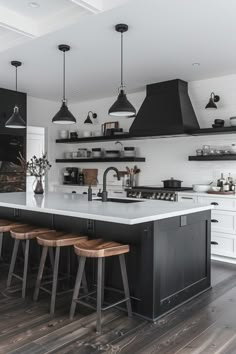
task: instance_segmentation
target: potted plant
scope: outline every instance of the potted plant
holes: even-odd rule
[[[34,193],[37,194],[42,194],[44,193],[43,182],[43,178],[52,166],[47,159],[47,155],[43,153],[42,157],[37,157],[34,155],[27,163],[26,161],[20,153],[20,157],[18,157],[18,161],[19,160],[22,167],[26,173],[30,176],[34,176],[35,178],[35,183]]]

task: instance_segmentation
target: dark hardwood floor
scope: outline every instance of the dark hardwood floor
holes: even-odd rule
[[[22,300],[16,286],[7,291],[5,289],[7,269],[6,265],[0,265],[0,354],[33,354],[54,353],[67,354],[118,353],[143,354],[166,353],[197,354],[202,353],[206,354],[215,353],[236,353],[236,266],[217,262],[212,262],[212,281],[213,289],[205,293],[154,323],[148,322],[135,317],[129,320],[122,311],[112,309],[105,313],[103,319],[103,334],[98,336],[95,332],[96,314],[87,309],[81,309],[81,313],[77,315],[73,321],[68,320],[68,314],[70,303],[70,296],[66,295],[57,301],[56,315],[52,316],[48,314],[49,298],[46,294],[41,296],[39,303],[34,303],[31,299],[32,294],[31,290],[26,301]],[[34,284],[33,280],[28,284]]]

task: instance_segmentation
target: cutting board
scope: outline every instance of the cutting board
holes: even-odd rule
[[[98,173],[98,169],[83,169],[84,179],[85,186],[86,185],[97,185],[97,179]]]

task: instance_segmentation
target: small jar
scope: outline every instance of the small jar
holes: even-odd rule
[[[136,155],[135,147],[124,147],[124,157],[135,157]]]
[[[232,154],[236,154],[236,144],[232,144],[231,147],[231,152]]]
[[[210,145],[203,145],[202,151],[203,149],[203,155],[205,155],[205,156],[210,154]]]
[[[120,155],[120,151],[118,150],[106,150],[106,154],[105,152],[107,158],[118,158]]]
[[[87,158],[87,149],[80,149],[82,148],[78,149],[78,157],[81,158]]]
[[[100,158],[102,154],[102,152],[101,148],[92,148],[92,157],[95,158]]]
[[[198,156],[202,156],[203,154],[203,153],[202,149],[197,149],[196,152],[197,157]]]
[[[209,153],[211,155],[216,155],[216,149],[212,147],[211,146]]]

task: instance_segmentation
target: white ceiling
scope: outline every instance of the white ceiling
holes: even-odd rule
[[[61,97],[62,69],[62,55],[57,49],[57,45],[61,43],[69,43],[72,48],[67,57],[67,95],[70,101],[76,101],[109,96],[116,94],[120,75],[120,37],[113,29],[115,24],[122,22],[129,24],[130,28],[129,32],[125,34],[125,81],[127,85],[128,92],[140,90],[149,83],[176,78],[180,78],[188,81],[236,73],[236,23],[235,19],[236,7],[236,0],[129,0],[124,5],[96,15],[81,17],[79,22],[57,31],[29,41],[19,46],[0,53],[0,73],[1,87],[14,88],[14,74],[9,64],[10,60],[22,60],[24,64],[19,70],[19,88],[30,95],[59,101]],[[199,68],[191,65],[195,62],[200,62]]]

